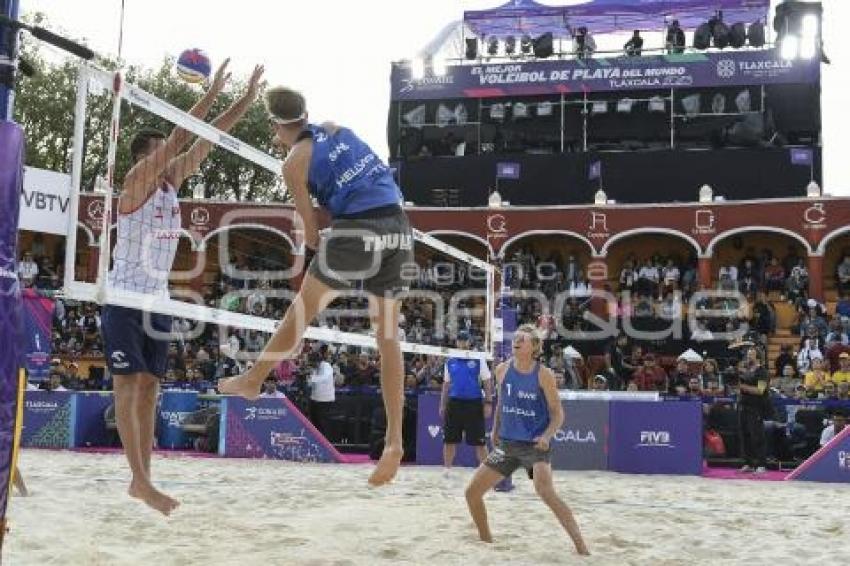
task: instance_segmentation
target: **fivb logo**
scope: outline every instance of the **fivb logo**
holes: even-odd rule
[[[439,435],[441,431],[441,427],[438,425],[429,425],[428,427],[428,431],[431,437],[435,438]]]
[[[643,447],[660,447],[673,448],[674,446],[671,442],[671,434],[667,431],[640,431],[640,441],[638,446]]]

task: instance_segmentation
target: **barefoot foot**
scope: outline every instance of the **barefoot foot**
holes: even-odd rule
[[[240,396],[248,400],[255,400],[259,398],[262,383],[257,384],[244,375],[219,380],[218,385],[218,389],[221,394]]]
[[[391,481],[395,476],[400,466],[403,455],[403,448],[388,445],[384,449],[381,457],[377,463],[375,469],[368,480],[369,484],[375,487],[381,486]]]
[[[179,506],[179,502],[163,493],[157,490],[154,486],[147,482],[133,480],[128,490],[128,494],[132,497],[139,499],[150,507],[158,511],[167,516]]]

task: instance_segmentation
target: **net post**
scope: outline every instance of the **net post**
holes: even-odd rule
[[[76,280],[75,270],[76,266],[77,227],[79,215],[79,204],[81,189],[83,154],[89,78],[88,67],[81,64],[78,68],[78,76],[76,90],[75,112],[72,151],[71,180],[71,189],[69,197],[69,217],[66,236],[66,247],[64,269],[64,289],[67,294]]]
[[[97,288],[97,301],[100,305],[105,303],[106,288],[111,250],[111,230],[112,208],[115,181],[114,177],[118,135],[119,131],[121,106],[124,84],[123,76],[120,71],[116,71],[113,76],[113,103],[112,114],[109,129],[109,141],[107,157],[107,167],[106,192],[104,199],[102,226],[100,240],[100,252],[96,284]]]

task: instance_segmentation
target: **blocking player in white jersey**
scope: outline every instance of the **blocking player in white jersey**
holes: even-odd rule
[[[130,147],[134,163],[124,180],[118,202],[118,228],[108,285],[114,288],[148,294],[168,295],[168,278],[176,252],[181,223],[177,191],[187,177],[195,174],[213,146],[209,141],[198,139],[187,151],[180,153],[192,137],[191,133],[176,126],[169,136],[153,130],[144,130],[135,135]],[[107,304],[103,309],[101,326],[109,369],[113,376],[117,426],[132,475],[129,494],[166,515],[178,507],[178,502],[155,488],[151,480],[150,462],[155,430],[155,412],[159,379],[165,375],[171,317]],[[245,93],[211,123],[226,132],[241,119],[256,98],[264,68],[256,66]],[[230,76],[225,61],[217,71],[209,89],[189,113],[197,118],[204,119]]]

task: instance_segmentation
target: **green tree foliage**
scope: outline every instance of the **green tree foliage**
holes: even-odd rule
[[[76,59],[58,59],[31,38],[26,37],[22,45],[22,54],[36,70],[34,78],[21,77],[17,86],[15,105],[15,120],[23,126],[27,137],[27,165],[52,170],[69,172],[71,168],[74,114],[78,63]],[[230,152],[216,147],[204,163],[199,174],[187,180],[181,191],[181,196],[190,197],[194,186],[203,185],[205,198],[255,202],[286,201],[288,197],[275,175]],[[108,139],[112,105],[111,92],[91,92],[87,103],[82,190],[92,190],[97,176],[106,177]],[[200,90],[182,80],[173,72],[174,60],[167,57],[157,69],[130,67],[123,70],[126,80],[183,110],[188,110],[201,96]],[[167,134],[174,126],[143,109],[124,102],[122,106],[119,141],[116,159],[116,184],[120,186],[120,181],[130,166],[129,143],[134,132],[143,127],[154,127]],[[257,101],[231,133],[240,140],[265,152],[273,153],[271,130],[261,103]],[[208,117],[208,121],[223,111],[244,91],[245,82],[233,78],[228,89],[219,96]],[[96,63],[100,68],[115,69],[119,65],[114,61],[101,59]],[[33,19],[40,25],[45,25],[38,15]]]

